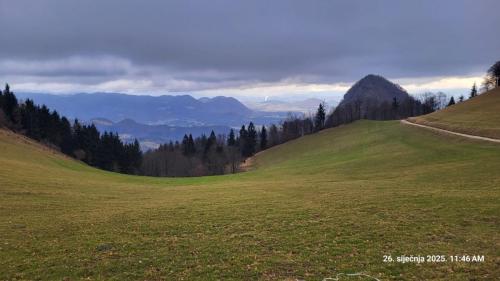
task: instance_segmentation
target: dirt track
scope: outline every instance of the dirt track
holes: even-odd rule
[[[491,142],[500,143],[500,139],[496,139],[492,138],[478,136],[455,132],[447,130],[419,124],[413,123],[406,120],[401,120],[402,125],[403,124],[415,126],[429,129],[437,131],[455,135],[471,139],[488,141]]]

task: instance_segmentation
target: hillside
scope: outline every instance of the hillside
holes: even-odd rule
[[[427,115],[411,118],[410,121],[420,124],[426,125],[456,132],[500,139],[500,88],[496,88],[476,97]]]
[[[399,101],[406,99],[410,96],[408,94],[403,88],[398,85],[393,83],[381,76],[371,74],[366,76],[354,84],[346,93],[340,104],[341,105],[349,103],[353,103],[357,101],[361,101],[363,105],[374,104],[374,105],[384,103],[382,102],[392,103],[394,97]]]
[[[495,279],[500,276],[498,261],[500,237],[500,179],[497,174],[500,163],[500,146],[436,134],[427,130],[404,126],[395,121],[385,122],[362,121],[298,139],[270,149],[254,158],[254,169],[245,173],[223,176],[166,179],[129,176],[97,170],[47,150],[27,140],[22,141],[15,135],[0,130],[0,279],[90,280],[229,280],[320,280],[341,273],[361,272],[386,280],[445,280]],[[393,255],[485,255],[485,263],[462,263],[388,264],[383,262],[383,255]]]

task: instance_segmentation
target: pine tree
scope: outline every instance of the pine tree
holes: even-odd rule
[[[75,137],[78,143],[78,149],[80,149],[84,152],[83,155],[84,159],[81,159],[85,162],[90,165],[96,166],[98,161],[103,160],[99,158],[103,158],[105,160],[109,156],[109,152],[106,147],[102,149],[106,155],[104,156],[97,155],[101,145],[102,139],[99,132],[93,124],[91,125],[80,125],[78,130],[75,129]],[[107,135],[106,141],[110,141],[109,138],[110,138],[109,133],[105,132]]]
[[[248,139],[248,133],[244,125],[243,124],[239,132],[238,142],[240,149],[242,155],[245,156],[246,154],[246,150]]]
[[[197,138],[197,142],[196,140],[198,147],[202,148],[203,150],[206,145],[208,140],[205,134],[202,134],[201,137]]]
[[[182,151],[184,155],[188,155],[190,154],[189,143],[189,139],[187,135],[188,134],[185,134],[182,141],[181,145],[182,147]]]
[[[393,111],[397,111],[399,107],[399,102],[396,97],[393,98],[392,107]]]
[[[255,152],[256,150],[257,138],[257,132],[253,123],[254,122],[250,122],[248,126],[248,131],[246,147],[245,156],[250,157],[248,156],[252,156]]]
[[[464,101],[464,97],[462,94],[459,98],[459,102],[463,102]]]
[[[142,153],[140,148],[140,144],[138,140],[136,138],[132,147],[132,156],[133,154],[132,163],[132,167],[135,168],[134,174],[135,173],[140,170],[140,168],[142,160]]]
[[[473,98],[477,96],[477,90],[476,83],[474,83],[471,89],[470,96],[469,98]]]
[[[194,140],[191,133],[190,135],[189,133],[188,142],[188,153],[192,155],[196,153],[196,149]]]
[[[453,96],[452,96],[449,101],[448,105],[446,106],[450,106],[455,105],[455,101]]]
[[[38,108],[34,104],[32,100],[28,99],[24,103],[21,108],[21,125],[24,129],[26,131],[26,135],[31,138],[36,140],[40,139],[39,127],[38,123],[37,112]]]
[[[133,143],[123,145],[118,139],[117,147],[121,150],[120,151],[119,155],[121,155],[119,163],[119,170],[123,173],[132,174],[136,174],[139,170],[141,164],[142,158],[142,154],[140,150],[140,144],[136,138]]]
[[[262,126],[262,128],[260,134],[260,148],[261,150],[265,150],[267,147],[267,131],[265,126]]]
[[[61,141],[60,148],[62,152],[68,155],[72,154],[74,150],[74,143],[72,133],[71,125],[69,121],[66,117],[62,117],[60,126],[61,130]]]
[[[318,131],[323,129],[326,115],[325,110],[323,103],[320,103],[316,114],[315,117],[315,130]]]
[[[212,130],[210,135],[205,145],[204,154],[208,153],[212,146],[214,146],[216,143],[216,139],[215,132]]]
[[[13,92],[10,91],[10,88],[8,84],[5,85],[5,89],[3,92],[2,99],[1,108],[6,116],[10,122],[15,123],[16,123],[15,113],[18,107],[18,102],[16,97]]]
[[[231,129],[229,135],[227,142],[227,145],[230,146],[235,146],[236,144],[235,134],[233,129]]]

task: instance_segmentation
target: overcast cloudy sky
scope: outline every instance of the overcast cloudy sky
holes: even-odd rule
[[[16,91],[75,92],[104,91],[157,94],[172,92],[187,92],[203,95],[267,96],[271,95],[337,95],[344,92],[353,82],[370,73],[380,74],[401,84],[413,93],[430,89],[439,89],[453,91],[468,89],[474,81],[480,82],[480,77],[493,62],[500,59],[500,37],[497,30],[500,25],[500,1],[493,0],[405,1],[189,1],[92,1],[0,0],[0,82],[9,82]]]

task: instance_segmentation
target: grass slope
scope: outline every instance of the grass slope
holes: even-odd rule
[[[474,98],[444,109],[427,115],[411,118],[409,120],[416,123],[453,131],[463,133],[487,137],[500,139],[500,88],[496,88]]]
[[[164,179],[128,176],[99,171],[42,149],[5,132],[0,133],[0,279],[85,280],[317,280],[343,272],[362,272],[387,280],[463,280],[478,279],[491,280],[500,277],[500,176],[500,146],[481,142],[473,142],[391,122],[360,121],[350,125],[328,130],[270,149],[256,157],[253,171],[235,175],[181,179]],[[382,255],[394,255],[485,255],[485,263],[386,264]]]

